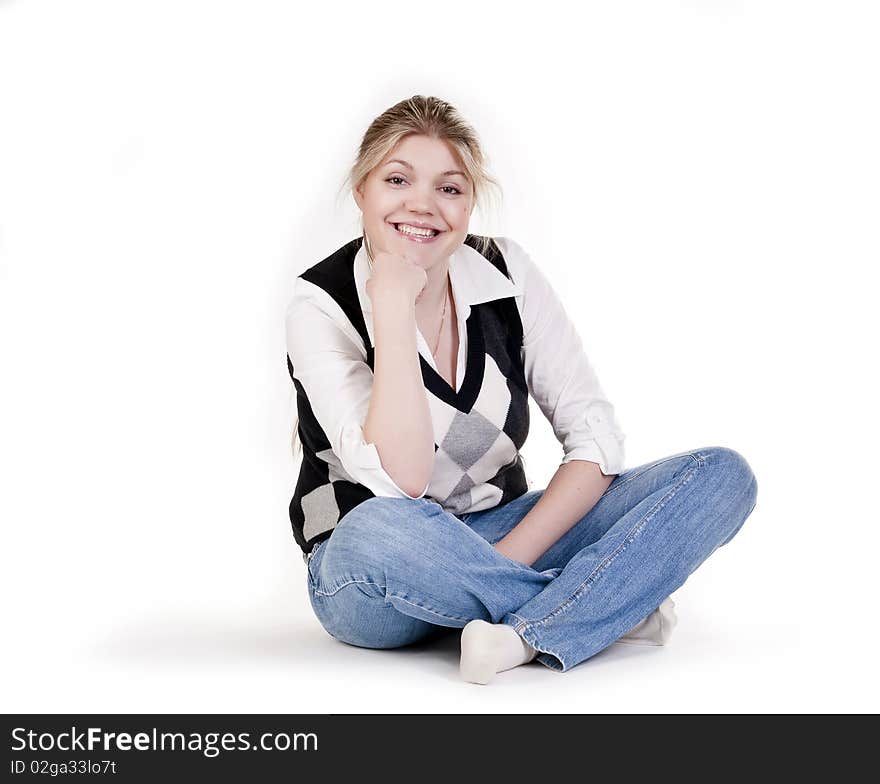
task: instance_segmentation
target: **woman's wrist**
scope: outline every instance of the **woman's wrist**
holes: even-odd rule
[[[388,313],[407,314],[415,314],[415,301],[410,298],[407,293],[394,290],[374,293],[371,297],[373,311],[384,314]]]
[[[401,310],[405,311],[411,309],[414,311],[416,306],[415,298],[411,296],[408,292],[400,288],[387,287],[379,289],[374,288],[369,294],[370,300],[373,304],[373,310]]]

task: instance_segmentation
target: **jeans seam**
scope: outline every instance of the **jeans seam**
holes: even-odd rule
[[[385,590],[387,586],[376,583],[370,580],[365,580],[351,579],[335,587],[331,590],[327,591],[322,590],[316,587],[315,590],[315,594],[329,597],[335,595],[338,591],[347,586],[353,584],[362,584],[371,585]]]
[[[398,594],[392,594],[390,595],[410,605],[418,608],[431,614],[443,619],[460,621],[466,623],[472,619],[443,613],[416,603]]]
[[[560,662],[561,668],[558,669],[555,667],[547,665],[550,669],[557,671],[564,671],[568,668],[565,659],[562,654],[555,650],[547,647],[538,647],[544,644],[536,640],[528,640],[528,633],[535,634],[526,621],[518,624],[513,628],[528,644],[540,653],[548,654],[556,658]],[[512,616],[519,618],[521,617],[511,613]],[[543,659],[540,661],[546,665],[546,663]]]
[[[513,629],[519,633],[523,628],[527,626],[529,622],[514,612],[510,612],[509,615],[513,618],[517,619],[517,622]]]
[[[440,618],[465,622],[472,620],[469,618],[445,614],[428,607],[416,603],[398,594],[391,594],[387,593],[387,586],[368,580],[358,580],[350,580],[336,587],[330,592],[326,592],[316,588],[314,590],[315,595],[319,595],[327,597],[333,596],[343,588],[353,584],[364,584],[376,587],[386,591],[385,598],[391,596],[413,606],[430,613]]]
[[[666,462],[686,456],[690,457],[696,461],[699,465],[703,465],[705,456],[701,453],[696,454],[690,453],[682,453],[664,458],[647,466],[641,471],[628,477],[622,482],[609,486],[608,490],[602,495],[606,496],[611,494],[621,487],[638,478],[646,473],[653,468]]]
[[[613,560],[620,553],[632,542],[645,526],[677,493],[680,489],[692,479],[695,474],[696,468],[704,464],[702,457],[690,455],[698,465],[690,469],[674,487],[637,521],[627,534],[621,544],[599,564],[595,567],[587,578],[569,598],[555,609],[542,618],[530,620],[524,624],[516,626],[518,630],[526,626],[535,626],[544,624],[557,615],[563,612],[586,591],[589,586]]]

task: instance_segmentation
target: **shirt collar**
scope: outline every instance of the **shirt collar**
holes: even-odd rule
[[[477,250],[466,244],[462,244],[451,255],[449,265],[449,272],[454,298],[461,320],[465,321],[470,313],[470,306],[497,299],[521,295],[522,291],[519,285],[513,282]],[[354,275],[361,307],[364,312],[372,312],[371,301],[366,291],[366,283],[371,273],[368,256],[365,248],[362,243],[354,259]]]

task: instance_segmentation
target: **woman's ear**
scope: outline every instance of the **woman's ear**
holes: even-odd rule
[[[362,184],[352,189],[352,193],[359,209],[363,212],[363,195],[361,190]]]

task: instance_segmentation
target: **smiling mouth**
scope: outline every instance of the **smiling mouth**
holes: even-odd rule
[[[401,223],[390,223],[398,233],[408,238],[419,240],[431,240],[443,233],[441,230],[431,229],[432,234],[427,234],[423,233],[424,230],[417,229],[410,231],[401,230]]]

